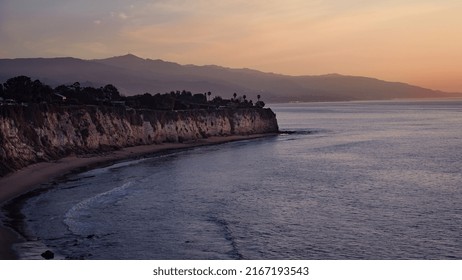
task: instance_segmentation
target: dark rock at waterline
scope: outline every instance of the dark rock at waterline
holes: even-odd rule
[[[48,250],[41,254],[42,257],[47,260],[55,258],[54,257],[54,253],[52,251]]]

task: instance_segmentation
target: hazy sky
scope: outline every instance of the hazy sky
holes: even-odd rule
[[[0,0],[0,58],[70,56],[82,58],[103,58],[131,53],[144,58],[161,59],[186,64],[213,64],[239,68],[246,67],[264,71],[295,75],[312,75],[332,73],[368,76],[393,81],[401,81],[437,89],[462,92],[462,0],[454,0],[277,0],[77,0]]]

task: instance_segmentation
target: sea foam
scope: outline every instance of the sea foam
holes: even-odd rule
[[[101,208],[113,204],[124,197],[128,194],[128,189],[132,184],[132,182],[127,182],[121,186],[102,193],[96,195],[86,199],[79,202],[73,206],[67,211],[65,215],[64,222],[72,233],[77,235],[86,236],[92,234],[94,234],[96,229],[95,224],[91,222],[91,219],[94,208]]]

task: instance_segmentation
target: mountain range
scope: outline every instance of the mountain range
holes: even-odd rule
[[[15,76],[24,75],[39,80],[43,83],[53,86],[78,82],[83,86],[99,87],[108,84],[112,84],[117,87],[122,94],[129,95],[141,94],[147,92],[154,94],[180,90],[186,90],[195,93],[211,91],[214,95],[219,95],[225,98],[230,98],[235,92],[239,95],[246,95],[251,99],[255,100],[257,95],[261,95],[265,102],[291,102],[369,100],[379,100],[401,98],[435,98],[461,96],[462,94],[448,93],[397,82],[391,82],[365,77],[334,74],[315,76],[293,76],[263,72],[250,69],[235,69],[212,65],[201,66],[191,65],[182,65],[161,60],[145,59],[130,54],[105,59],[87,60],[69,57],[63,58],[34,58],[0,59],[0,83]]]

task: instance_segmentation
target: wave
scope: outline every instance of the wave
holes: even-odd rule
[[[79,177],[84,177],[100,175],[106,173],[107,173],[115,169],[117,169],[133,165],[135,165],[144,161],[148,159],[146,158],[142,158],[140,159],[125,161],[113,164],[109,166],[93,169],[79,174]]]
[[[216,217],[210,217],[208,221],[209,221],[217,225],[222,231],[224,235],[224,237],[230,244],[232,249],[228,253],[229,256],[233,259],[242,259],[244,258],[242,254],[240,252],[234,236],[229,224],[225,219],[221,219]]]
[[[91,223],[91,219],[94,215],[96,211],[96,208],[101,208],[107,205],[112,204],[117,201],[124,197],[128,194],[127,190],[132,184],[132,182],[128,182],[119,187],[110,190],[96,195],[92,197],[86,199],[76,204],[67,211],[64,217],[64,222],[67,226],[70,232],[77,235],[86,236],[94,234],[95,228],[95,223]]]

